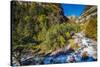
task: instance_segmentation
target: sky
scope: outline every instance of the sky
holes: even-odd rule
[[[67,16],[74,16],[72,15],[76,16],[80,16],[84,10],[85,6],[86,5],[82,5],[70,4],[61,4],[62,7],[64,11],[64,15]]]

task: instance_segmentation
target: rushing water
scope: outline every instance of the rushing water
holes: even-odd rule
[[[63,63],[76,62],[88,62],[95,61],[98,59],[94,57],[94,54],[98,53],[97,52],[97,43],[91,39],[84,37],[83,38],[82,34],[78,33],[78,36],[80,38],[79,36],[81,36],[81,39],[80,39],[81,41],[81,45],[79,46],[81,46],[77,51],[76,53],[74,52],[68,55],[69,54],[62,54],[64,55],[60,54],[59,55],[55,57],[51,56],[49,57],[45,57],[44,61],[43,59],[44,64],[58,63]],[[84,52],[87,51],[88,55],[87,57],[82,57],[81,53],[82,54]]]
[[[75,62],[73,63],[78,62],[90,62],[98,60],[90,56],[84,58],[81,56],[79,55],[81,54],[71,55],[65,55],[67,54],[60,55],[59,53],[59,56],[48,56],[44,57],[41,61],[41,57],[33,58],[35,60],[30,59],[33,61],[28,60],[30,61],[24,61],[22,65],[31,65],[44,64],[52,64],[65,63],[71,63]]]
[[[97,43],[91,39],[84,37],[82,37],[82,34],[79,33],[78,36],[78,38],[80,38],[79,36],[81,36],[81,43],[80,45],[81,47],[74,52],[68,52],[70,53],[66,52],[61,52],[54,55],[49,56],[51,55],[43,57],[41,57],[37,56],[39,57],[30,58],[32,59],[25,61],[22,62],[22,65],[28,65],[33,64],[31,65],[42,64],[50,64],[65,63],[69,63],[73,62],[71,63],[76,62],[87,62],[96,61],[97,60],[97,56],[95,59],[94,55],[97,51],[97,46],[96,48]],[[85,50],[86,52],[87,50],[88,56],[84,57],[82,56],[82,52],[83,54]]]
[[[89,56],[85,58],[84,58],[79,55],[60,55],[56,57],[51,56],[45,57],[45,59],[43,61],[44,64],[52,64],[59,63],[63,63],[76,62],[88,62],[95,61],[97,60],[92,57],[89,57]]]
[[[46,56],[42,58],[44,59],[41,60],[42,57],[36,57],[32,59],[31,58],[32,61],[30,63],[30,60],[28,61],[24,61],[22,65],[28,65],[32,64],[31,65],[44,64],[52,64],[65,63],[70,63],[73,62],[71,63],[75,62],[73,63],[78,62],[87,62],[96,61],[98,59],[96,59],[91,56],[85,57],[85,58],[80,55],[80,53],[78,54],[79,53],[73,54],[71,54],[67,55],[66,53],[62,55],[62,54],[59,53],[59,55],[53,56]]]

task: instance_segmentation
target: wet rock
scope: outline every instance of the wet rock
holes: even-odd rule
[[[72,63],[76,61],[74,56],[68,56],[67,61],[67,62]]]
[[[24,62],[23,61],[23,65],[28,65],[33,64],[37,65],[35,64],[53,64],[57,63],[55,64],[60,63],[68,63],[79,62],[83,62],[96,61],[97,59],[97,45],[96,47],[97,43],[96,42],[88,38],[87,38],[82,35],[81,37],[81,35],[77,37],[76,35],[74,38],[76,42],[80,47],[75,50],[74,49],[69,46],[71,45],[68,45],[64,48],[57,49],[56,51],[48,53],[43,57],[44,58],[39,57],[43,55],[40,55],[36,57],[35,57],[32,59],[28,60]]]
[[[82,53],[82,58],[85,58],[83,59],[88,58],[88,54],[86,50],[85,52]]]

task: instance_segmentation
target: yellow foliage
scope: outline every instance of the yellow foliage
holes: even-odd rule
[[[97,20],[95,18],[91,18],[89,22],[86,22],[88,23],[84,25],[86,25],[85,32],[86,36],[90,37],[91,38],[97,39],[96,35],[97,37]]]
[[[74,39],[70,39],[69,42],[72,49],[76,50],[76,49],[80,47],[76,44],[75,45]]]
[[[60,41],[62,45],[64,45],[66,41],[63,36],[60,36]]]
[[[70,33],[68,32],[65,33],[67,37],[70,37]]]

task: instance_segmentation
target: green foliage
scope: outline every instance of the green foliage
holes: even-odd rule
[[[45,40],[45,36],[46,32],[47,32],[45,28],[41,28],[43,29],[38,33],[38,40],[43,41]]]
[[[60,36],[59,40],[60,38],[60,42],[63,46],[64,45],[66,41],[63,36]]]
[[[30,22],[31,16],[25,16],[24,20],[27,22]]]
[[[77,49],[78,47],[74,42],[74,40],[73,39],[69,39],[71,38],[71,34],[70,34],[73,30],[76,33],[81,31],[82,30],[80,26],[80,24],[77,24],[66,21],[66,23],[63,21],[59,21],[63,18],[64,20],[62,13],[61,14],[62,9],[59,7],[60,5],[53,4],[55,5],[49,4],[43,4],[28,2],[30,3],[24,2],[20,2],[22,3],[17,2],[13,2],[12,5],[12,36],[12,54],[15,55],[16,53],[20,54],[15,56],[19,57],[19,60],[25,53],[33,53],[33,55],[38,54],[42,54],[44,55],[55,50],[60,48],[64,48],[69,42],[70,44],[73,49]],[[91,19],[91,20],[86,27],[86,31],[87,36],[96,38],[96,21]],[[90,32],[92,33],[89,33]]]
[[[52,13],[53,11],[52,7],[50,6],[46,7],[48,8],[44,8],[45,12]]]
[[[48,18],[47,20],[46,15],[39,15],[38,19],[39,25],[42,29],[44,27],[47,28],[47,24]]]

